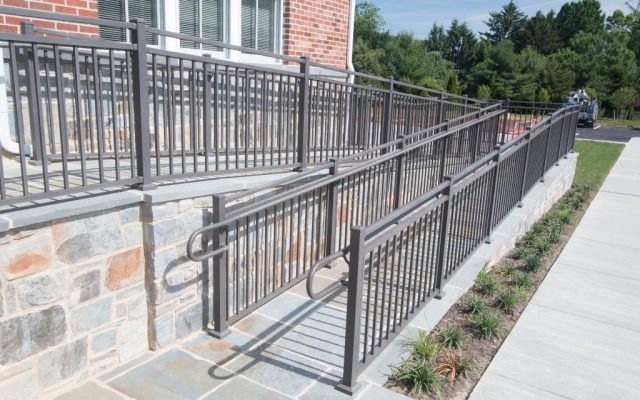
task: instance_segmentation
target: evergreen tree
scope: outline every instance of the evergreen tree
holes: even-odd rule
[[[508,39],[512,40],[516,39],[526,20],[525,14],[517,7],[513,0],[504,6],[500,12],[491,12],[489,20],[484,22],[490,30],[481,35],[494,44]]]

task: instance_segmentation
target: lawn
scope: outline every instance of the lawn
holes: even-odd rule
[[[598,189],[602,184],[624,148],[624,145],[601,142],[589,141],[576,141],[575,146],[575,150],[579,155],[574,181],[574,185],[586,185],[593,189]]]
[[[640,120],[616,120],[608,118],[600,118],[599,120],[598,118],[598,123],[605,126],[622,127],[629,127],[636,128],[640,129]]]

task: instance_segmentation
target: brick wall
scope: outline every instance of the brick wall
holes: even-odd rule
[[[87,17],[98,18],[97,0],[0,0],[1,5],[9,6],[48,12],[52,12]],[[94,26],[51,21],[45,20],[32,20],[36,27],[51,29],[68,32],[92,35],[98,35],[98,28]],[[5,15],[0,15],[0,31],[14,33],[18,33],[20,28],[20,23],[27,20],[23,18]]]
[[[283,43],[283,52],[288,55],[295,56],[309,56],[314,60],[330,65],[346,68],[349,25],[350,0],[284,0]]]

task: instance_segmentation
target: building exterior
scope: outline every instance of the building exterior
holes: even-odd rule
[[[126,21],[136,18],[143,18],[150,26],[259,50],[294,56],[307,56],[320,63],[345,68],[349,67],[351,50],[350,41],[355,0],[106,0],[1,0],[0,4],[42,11],[89,17],[97,17]],[[187,52],[207,52],[216,57],[248,62],[273,62],[272,59],[231,51],[220,51],[192,42],[174,39],[161,40],[152,36],[151,42],[163,48]],[[112,28],[102,28],[59,22],[36,20],[34,26],[82,34],[93,35],[116,40],[126,40],[124,31]],[[18,32],[22,18],[0,15],[0,31]]]

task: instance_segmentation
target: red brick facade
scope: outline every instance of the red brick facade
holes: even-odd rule
[[[283,0],[283,53],[287,55],[298,56],[304,55],[310,57],[315,61],[344,68],[347,63],[347,55],[349,24],[350,0]]]
[[[48,12],[52,12],[87,17],[98,18],[97,0],[0,0],[1,5],[9,6]],[[34,26],[42,28],[53,29],[61,31],[94,35],[98,35],[98,28],[94,26],[81,25],[42,20],[33,20]],[[14,33],[20,32],[20,23],[26,19],[5,15],[0,15],[0,31]]]
[[[334,66],[345,68],[347,64],[347,54],[349,27],[350,0],[282,0],[283,6],[282,37],[283,41],[282,46],[283,54],[295,56],[307,56],[315,61]],[[90,17],[98,17],[97,0],[0,0],[0,4],[4,5],[43,11]],[[34,24],[38,27],[58,30],[75,33],[98,35],[98,27],[41,20],[33,20]],[[0,31],[15,33],[19,31],[22,18],[0,15]]]

